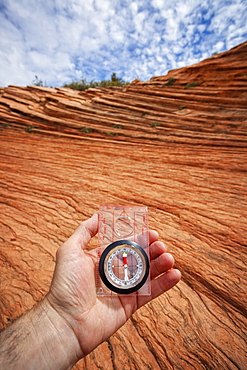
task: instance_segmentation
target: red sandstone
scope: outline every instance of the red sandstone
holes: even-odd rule
[[[211,369],[247,369],[246,329],[247,299],[246,293],[247,185],[247,167],[247,42],[229,51],[212,57],[193,66],[171,71],[166,76],[156,77],[146,82],[136,80],[128,87],[90,90],[79,92],[64,88],[24,87],[11,86],[0,89],[0,119],[1,123],[0,172],[1,179],[0,192],[1,206],[0,235],[0,322],[3,327],[30,308],[48,291],[54,269],[56,249],[73,231],[79,222],[98,210],[100,204],[142,204],[149,207],[150,227],[157,229],[176,259],[176,265],[184,275],[178,286],[141,309],[112,337],[76,365],[75,369],[174,369],[178,370]],[[197,86],[187,87],[192,82]],[[94,239],[92,247],[98,244]]]

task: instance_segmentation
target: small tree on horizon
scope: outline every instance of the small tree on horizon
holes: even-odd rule
[[[114,71],[111,75],[111,81],[114,82],[122,82],[122,79],[117,77],[116,73]]]
[[[37,75],[35,75],[35,78],[32,82],[33,85],[36,86],[44,86],[44,82],[40,79],[39,79]]]

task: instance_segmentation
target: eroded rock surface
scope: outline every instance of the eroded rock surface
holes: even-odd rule
[[[167,76],[155,77],[146,82],[137,81],[123,88],[95,89],[79,92],[63,88],[23,87],[10,86],[0,89],[0,145],[0,205],[1,209],[0,228],[0,320],[2,328],[34,305],[48,291],[52,276],[56,249],[73,231],[79,222],[98,210],[100,204],[143,204],[149,207],[150,227],[157,229],[176,259],[176,265],[184,275],[179,285],[141,309],[112,337],[76,365],[75,369],[182,369],[246,369],[246,328],[247,298],[246,293],[247,171],[247,42],[229,51],[212,57],[196,65],[169,72]],[[97,240],[93,240],[92,247],[97,246]]]

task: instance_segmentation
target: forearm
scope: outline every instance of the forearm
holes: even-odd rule
[[[81,356],[81,351],[76,336],[70,327],[50,305],[46,298],[25,315],[21,317],[0,333],[0,359],[1,369],[5,370],[18,369],[33,370],[37,369],[42,370],[48,370],[53,369],[60,370],[71,369]]]

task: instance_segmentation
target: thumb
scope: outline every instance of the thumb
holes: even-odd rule
[[[98,231],[98,213],[95,213],[92,217],[84,221],[83,221],[66,242],[67,245],[71,245],[73,248],[78,247],[84,249],[87,245],[92,237],[96,235]]]

